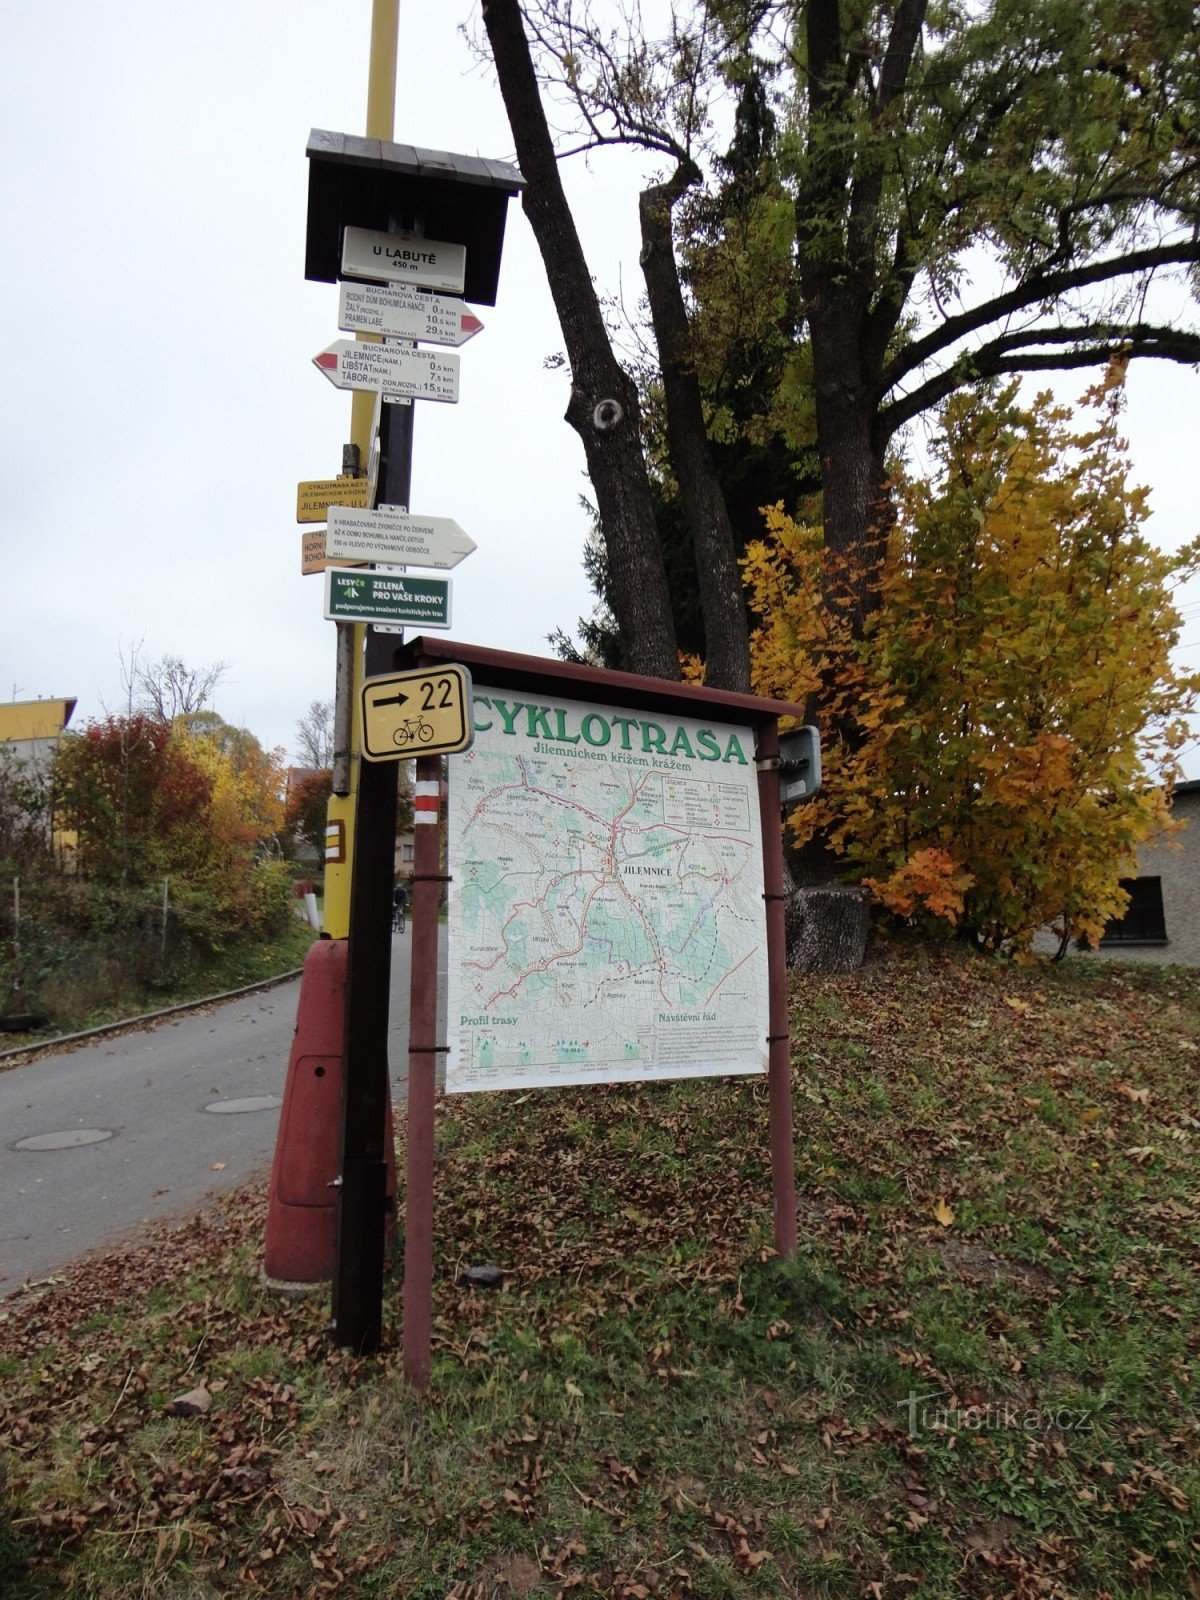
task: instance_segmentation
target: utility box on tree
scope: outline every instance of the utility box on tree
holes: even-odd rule
[[[814,797],[821,787],[822,774],[819,729],[813,725],[806,725],[780,736],[779,746],[780,798],[784,806]]]

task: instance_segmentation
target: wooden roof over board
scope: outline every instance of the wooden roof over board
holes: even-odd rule
[[[804,708],[801,704],[720,690],[546,658],[502,651],[426,635],[408,641],[397,653],[397,665],[418,666],[452,661],[466,666],[474,678],[524,689],[619,703],[640,709],[666,711],[692,716],[719,715],[728,721],[755,722],[780,718],[803,719]]]
[[[508,202],[526,186],[519,169],[507,163],[314,128],[308,141],[309,185],[305,275],[308,280],[333,282],[339,279],[343,229],[349,225],[384,231],[410,226],[419,214],[425,236],[462,245],[466,250],[466,279],[463,295],[468,302],[495,305]]]

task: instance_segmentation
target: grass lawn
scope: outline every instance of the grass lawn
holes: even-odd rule
[[[792,995],[801,1251],[787,1264],[771,1256],[765,1085],[745,1080],[472,1097],[440,1106],[434,1372],[429,1400],[417,1403],[399,1382],[399,1284],[388,1284],[389,1348],[372,1363],[328,1349],[325,1297],[281,1302],[256,1285],[264,1197],[260,1188],[0,1309],[1,1593],[16,1600],[37,1596],[398,1596],[461,1600],[574,1593],[622,1597],[1095,1597],[1200,1595],[1198,1070],[1200,974],[1097,966],[1033,971],[910,948],[847,978],[799,981]],[[492,1261],[508,1274],[498,1292],[457,1286],[461,1265]],[[206,1415],[168,1415],[171,1397],[202,1385],[212,1403]]]
[[[0,1031],[0,1051],[13,1051],[30,1044],[43,1043],[60,1033],[66,1034],[181,1005],[278,976],[300,967],[316,934],[307,922],[291,915],[282,930],[271,938],[246,938],[231,942],[226,948],[192,964],[186,977],[149,986],[135,982],[119,955],[88,952],[82,959],[83,974],[64,977],[50,988],[49,1022],[33,1032]]]

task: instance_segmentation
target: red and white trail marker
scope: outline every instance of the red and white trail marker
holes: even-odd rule
[[[344,331],[374,333],[386,338],[404,339],[454,347],[464,344],[482,329],[484,324],[465,302],[460,299],[423,292],[398,285],[386,286],[343,281],[340,286],[338,327]]]
[[[455,354],[339,339],[313,358],[314,365],[339,389],[368,391],[452,403],[458,402],[460,358]]]

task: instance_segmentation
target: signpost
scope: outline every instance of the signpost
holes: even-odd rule
[[[396,686],[361,705],[363,676],[392,674],[397,663],[389,628],[411,622],[427,634],[450,625],[450,581],[445,578],[327,568],[324,615],[338,622],[335,789],[329,819],[336,830],[326,883],[326,924],[333,941],[345,940],[344,984],[330,987],[307,965],[299,1017],[343,1018],[339,1168],[331,1188],[337,1195],[331,1326],[337,1344],[366,1354],[381,1342],[389,1121],[388,1008],[397,785],[395,752],[415,734],[413,913],[410,1056],[421,1064],[408,1106],[422,1128],[433,1110],[437,983],[438,906],[444,883],[437,854],[441,756],[430,750],[460,748],[471,723],[469,681],[437,663],[423,681],[430,700],[411,707],[411,688]],[[310,140],[305,275],[311,281],[359,280],[341,291],[340,320],[344,331],[454,348],[472,338],[482,323],[461,301],[435,299],[440,294],[494,306],[507,206],[525,185],[518,171],[504,163],[392,144],[397,0],[374,0],[366,138],[314,130]],[[338,341],[314,362],[337,388],[355,391],[351,447],[368,468],[368,506],[410,504],[413,405],[418,398],[453,403],[458,399],[458,356],[404,345]],[[404,535],[426,540],[424,557],[451,565],[475,547],[449,521],[409,519]],[[405,1322],[405,1377],[419,1391],[429,1384],[429,1326]],[[432,1194],[432,1144],[418,1140],[410,1155],[410,1181],[418,1192]],[[422,1263],[431,1243],[415,1213],[408,1218],[405,1256]],[[306,571],[329,563],[328,540],[314,534],[305,550]],[[364,752],[364,719],[393,747],[381,761]],[[297,1062],[314,1054],[298,1023]],[[427,1302],[406,1267],[405,1294]],[[389,544],[383,556],[415,558]],[[297,1144],[313,1130],[294,1129]]]
[[[297,485],[297,506],[296,519],[298,523],[324,522],[329,505],[351,506],[364,508],[370,505],[371,488],[367,478],[342,475],[334,479],[303,481]]]
[[[403,286],[384,286],[343,281],[340,286],[338,327],[346,332],[363,332],[454,347],[460,346],[483,329],[484,324],[461,299],[415,291]]]
[[[424,237],[410,232],[384,232],[348,225],[343,232],[341,268],[343,277],[385,282],[402,282],[436,291],[460,294],[465,287],[466,250],[463,245]]]
[[[326,573],[324,616],[331,620],[371,623],[383,626],[417,624],[425,628],[448,628],[451,624],[451,583],[449,579],[401,576],[365,571],[344,571],[330,568]]]
[[[337,389],[372,391],[457,404],[460,362],[458,355],[422,350],[411,350],[395,346],[339,340],[313,358],[313,362]]]
[[[419,517],[407,514],[396,508],[387,506],[369,510],[352,510],[340,507],[330,507],[326,548],[331,557],[449,570],[456,566],[478,547],[453,519],[441,517]]]
[[[366,679],[362,692],[364,740],[362,754],[368,761],[392,761],[418,754],[428,756],[462,752],[471,746],[474,732],[471,715],[471,680],[468,671],[455,663],[437,669],[412,671]]]
[[[331,557],[327,551],[326,540],[326,530],[323,526],[314,529],[306,530],[301,536],[301,573],[307,575],[323,572],[332,567],[361,565],[342,557]]]

